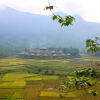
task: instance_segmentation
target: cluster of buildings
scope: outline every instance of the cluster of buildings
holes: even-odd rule
[[[62,50],[55,51],[57,50],[50,50],[47,48],[41,48],[37,50],[31,50],[28,52],[23,52],[19,53],[20,58],[21,57],[28,58],[40,58],[44,59],[42,58],[47,59],[62,59],[70,57],[72,55],[69,53],[65,54],[65,52],[64,54]]]

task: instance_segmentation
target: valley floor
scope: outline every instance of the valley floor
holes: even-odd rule
[[[71,77],[70,74],[71,72],[85,68],[92,67],[92,68],[96,68],[99,73],[100,71],[100,59],[98,58],[93,58],[95,59],[89,58],[83,58],[65,59],[46,60],[32,59],[27,59],[11,58],[8,58],[4,59],[0,59],[0,100],[100,100],[100,82],[92,88],[98,92],[98,95],[96,96],[89,95],[83,94],[83,90],[79,89],[81,90],[74,89],[74,90],[67,89],[63,91],[56,87],[64,83],[64,81]],[[61,94],[65,94],[66,92],[66,97],[64,98],[60,98],[59,95]]]

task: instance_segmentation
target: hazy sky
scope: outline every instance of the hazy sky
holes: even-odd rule
[[[50,0],[51,4],[53,4],[55,7],[54,12],[59,11],[60,11],[70,14],[78,14],[84,18],[85,20],[95,22],[100,22],[100,0]],[[49,14],[49,12],[44,10],[45,6],[49,5],[48,4],[48,0],[0,0],[0,10],[4,10],[5,7],[9,7],[25,12],[27,12],[35,14]]]

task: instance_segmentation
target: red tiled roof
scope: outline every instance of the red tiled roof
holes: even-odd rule
[[[31,54],[29,55],[34,56],[36,54]]]
[[[57,54],[53,54],[53,56],[59,56]]]
[[[59,50],[58,53],[63,53],[63,51],[61,50]]]
[[[22,52],[18,54],[22,55],[27,55],[29,53],[27,52]]]
[[[36,52],[40,53],[41,51],[40,50],[36,50]]]
[[[43,56],[50,56],[48,54],[44,54]]]

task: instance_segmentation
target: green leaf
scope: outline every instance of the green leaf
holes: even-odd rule
[[[44,8],[47,10],[50,8],[47,6]]]
[[[63,19],[59,19],[58,22],[61,23],[63,22]]]
[[[55,14],[52,19],[54,20],[58,18],[57,17]]]
[[[53,6],[49,6],[50,10],[53,10]]]
[[[53,10],[53,6],[46,6],[45,9],[48,10]]]
[[[87,40],[86,41],[86,47],[89,49],[87,51],[92,53],[96,53],[96,51],[100,49],[100,47],[97,47],[100,45],[97,41],[96,43],[96,40],[89,39]],[[98,39],[97,36],[96,39]]]

